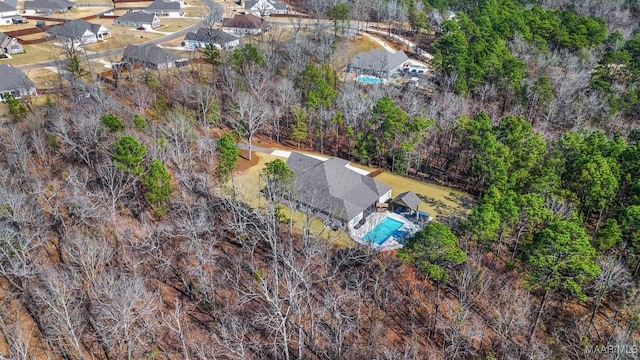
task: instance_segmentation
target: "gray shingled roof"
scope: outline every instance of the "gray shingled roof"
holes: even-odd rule
[[[129,12],[117,18],[117,20],[124,21],[138,22],[145,23],[152,23],[154,19],[155,15],[151,13],[143,11],[132,11],[134,12]]]
[[[0,12],[3,12],[16,11],[16,7],[6,3],[0,0]]]
[[[198,42],[213,44],[225,44],[238,39],[238,37],[232,35],[227,33],[220,29],[214,29],[200,28],[195,32],[190,32],[185,35],[185,40],[200,41]]]
[[[0,33],[0,45],[1,45],[8,39],[10,38],[5,34],[1,32]]]
[[[182,8],[180,3],[176,1],[160,0],[156,0],[151,4],[146,8],[146,9],[150,11],[156,10],[173,11],[178,11]]]
[[[35,10],[40,9],[57,10],[62,9],[66,9],[75,6],[74,2],[66,0],[35,0],[31,1],[24,1],[24,9]]]
[[[77,38],[81,37],[84,33],[88,30],[97,35],[101,26],[102,25],[90,23],[82,19],[70,21],[58,26],[52,27],[48,32],[48,34],[56,37]]]
[[[0,79],[3,79],[0,82],[0,92],[2,93],[19,89],[29,88],[35,85],[23,72],[10,65],[0,65]]]
[[[414,192],[408,191],[402,193],[395,197],[396,198],[392,201],[394,202],[409,208],[413,210],[417,210],[421,200],[420,199]]]
[[[268,0],[262,0],[267,2],[275,8],[275,9],[280,10],[285,10],[287,9],[287,5],[276,1]],[[253,0],[249,0],[251,1],[245,1],[245,10],[249,10],[260,1]]]
[[[167,51],[154,44],[147,44],[143,45],[128,45],[124,51],[124,58],[136,61],[145,62],[157,65],[179,60],[183,59],[182,57]]]
[[[369,69],[375,71],[381,71],[385,72],[396,68],[409,59],[407,55],[402,50],[395,53],[392,53],[386,50],[380,49],[374,49],[367,52],[358,53],[352,60],[350,64],[353,67],[363,69]]]
[[[350,163],[344,159],[334,158],[322,161],[293,151],[287,161],[287,166],[293,170],[296,175],[295,185],[298,192],[298,200],[312,207],[320,210],[342,220],[349,221],[363,211],[374,204],[382,196],[390,190],[389,186],[374,179],[360,174],[346,167]]]

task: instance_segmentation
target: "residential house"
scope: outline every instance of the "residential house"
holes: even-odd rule
[[[188,65],[188,59],[179,56],[165,50],[154,44],[149,43],[144,45],[129,45],[124,49],[123,62],[130,65],[141,64],[145,69],[156,70],[162,70],[174,67],[183,67]]]
[[[185,47],[194,48],[204,48],[211,45],[219,49],[231,49],[239,46],[240,42],[238,37],[227,33],[220,29],[214,29],[200,28],[195,32],[190,32],[185,35]]]
[[[119,17],[114,20],[114,25],[132,27],[139,28],[143,28],[146,30],[151,30],[156,28],[160,26],[160,20],[156,14],[151,13],[144,11],[132,11],[134,12],[129,12]]]
[[[147,12],[155,14],[159,16],[180,17],[181,15],[181,7],[182,7],[181,3],[176,1],[162,0],[156,0],[144,10],[148,11]]]
[[[24,10],[25,14],[30,15],[40,14],[59,13],[65,13],[75,8],[76,6],[75,2],[67,0],[31,0],[24,2]]]
[[[0,65],[0,83],[0,101],[4,102],[7,94],[11,95],[15,98],[19,98],[32,95],[37,95],[34,83],[22,72],[16,68],[10,65]]]
[[[291,8],[286,4],[273,0],[251,0],[249,1],[245,1],[245,12],[253,14],[263,19],[269,16],[276,14],[288,14]]]
[[[3,33],[0,33],[0,55],[8,54],[11,55],[25,52],[24,51],[23,46],[19,43],[17,39],[10,37]]]
[[[329,220],[339,221],[342,225],[353,226],[370,213],[375,211],[377,203],[383,203],[391,198],[391,187],[371,177],[362,174],[349,166],[349,161],[335,157],[325,160],[303,154],[292,152],[286,163],[295,174],[294,188],[297,205],[312,211],[317,215]]]
[[[86,20],[81,19],[67,22],[61,25],[52,27],[46,34],[48,38],[55,38],[66,43],[65,45],[70,46],[74,48],[83,45],[95,43],[100,40],[104,40],[111,37],[111,33],[109,29],[99,24],[93,24],[86,21]]]
[[[253,14],[246,14],[242,15],[235,15],[234,18],[229,18],[223,19],[223,30],[228,33],[245,35],[243,34],[260,34],[266,32],[270,28],[269,24],[261,19],[257,16]]]
[[[385,79],[396,75],[409,64],[409,58],[402,50],[394,53],[381,49],[374,49],[367,52],[358,53],[347,67],[347,72],[362,75],[370,75]]]
[[[16,7],[1,0],[0,1],[0,26],[5,25],[10,25],[24,22],[23,19],[19,14]]]

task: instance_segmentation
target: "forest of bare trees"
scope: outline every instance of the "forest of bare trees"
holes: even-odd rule
[[[317,23],[272,29],[230,52],[195,52],[202,61],[164,73],[139,70],[121,74],[116,87],[94,83],[95,73],[81,61],[75,76],[100,87],[97,98],[51,95],[42,101],[20,100],[3,116],[0,170],[0,359],[505,359],[584,358],[594,355],[618,359],[637,358],[640,300],[637,289],[640,264],[640,155],[637,130],[640,39],[637,28],[638,5],[627,2],[487,2],[364,0],[349,1],[349,21],[385,23],[394,30],[434,35],[434,92],[410,86],[366,86],[342,80],[341,72],[354,43],[326,26],[335,2],[311,0],[298,4]],[[251,208],[235,193],[233,173],[225,180],[216,169],[223,161],[216,139],[228,131],[251,149],[259,139],[353,160],[405,175],[435,181],[476,195],[477,205],[467,218],[437,219],[447,227],[433,230],[435,240],[453,236],[460,261],[438,259],[422,242],[401,252],[377,252],[367,247],[338,247],[310,232],[312,213],[296,228],[279,216],[280,204],[273,197],[260,209]],[[506,9],[527,11],[566,27],[581,20],[606,37],[590,45],[565,33],[541,34],[536,24],[521,25]],[[500,19],[519,30],[506,36],[481,18]],[[458,23],[446,22],[447,9],[458,11]],[[471,45],[483,38],[497,41]],[[60,77],[63,87],[72,80]]]

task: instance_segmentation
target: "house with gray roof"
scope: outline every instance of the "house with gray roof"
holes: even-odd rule
[[[16,54],[24,52],[23,46],[18,42],[17,38],[10,37],[3,33],[0,33],[0,56],[7,54],[10,55]]]
[[[223,18],[223,25],[222,29],[226,32],[234,34],[260,34],[265,32],[271,27],[268,23],[257,16],[249,13],[250,14],[236,15],[235,14],[234,18]]]
[[[49,38],[54,38],[64,42],[68,45],[74,47],[95,43],[100,40],[104,40],[111,37],[111,31],[103,25],[90,23],[82,19],[67,22],[61,25],[52,27],[45,35]]]
[[[32,0],[30,1],[24,1],[24,10],[25,14],[29,15],[55,13],[65,13],[75,8],[77,3],[67,0]]]
[[[16,4],[10,4],[0,0],[0,26],[5,25],[10,25],[24,22],[23,19],[19,14],[15,5]]]
[[[129,45],[124,49],[123,62],[130,65],[141,64],[145,69],[156,70],[162,70],[174,67],[183,67],[188,65],[188,59],[182,57],[167,51],[154,44],[148,43],[150,44],[138,45]]]
[[[119,17],[114,20],[114,25],[121,26],[140,28],[144,28],[146,30],[151,30],[156,28],[160,26],[160,20],[156,14],[150,13],[146,11],[133,11],[125,14]]]
[[[0,83],[0,101],[4,102],[6,98],[7,94],[9,94],[15,98],[19,98],[32,95],[37,95],[35,84],[22,72],[16,68],[10,65],[0,65]]]
[[[240,41],[238,37],[227,33],[220,29],[199,28],[196,32],[190,32],[185,35],[185,47],[194,48],[205,48],[210,45],[215,47],[218,49],[231,49],[240,45]]]
[[[147,12],[155,14],[159,16],[180,17],[181,15],[181,10],[182,6],[180,2],[176,1],[162,0],[156,0],[145,9]]]
[[[353,226],[370,213],[376,210],[376,203],[382,203],[391,198],[391,187],[373,178],[359,173],[347,167],[349,161],[335,157],[326,160],[322,160],[303,154],[292,152],[286,163],[289,168],[295,173],[295,182],[296,200],[298,204],[311,210],[315,213],[329,219],[341,221],[342,225]]]
[[[374,49],[369,51],[358,53],[347,66],[347,72],[362,75],[369,75],[384,79],[387,79],[398,74],[406,66],[408,66],[409,58],[403,51],[392,53],[386,50],[380,49]]]
[[[249,0],[244,2],[245,8],[245,12],[253,14],[263,19],[269,16],[276,14],[288,14],[291,8],[286,4],[273,0]]]

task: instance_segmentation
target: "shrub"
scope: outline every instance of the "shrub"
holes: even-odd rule
[[[109,130],[113,132],[120,131],[124,130],[124,126],[118,117],[112,114],[103,114],[100,118],[101,123],[106,126]]]
[[[148,125],[146,120],[141,116],[136,114],[133,118],[134,125],[136,129],[141,131],[146,129]]]

